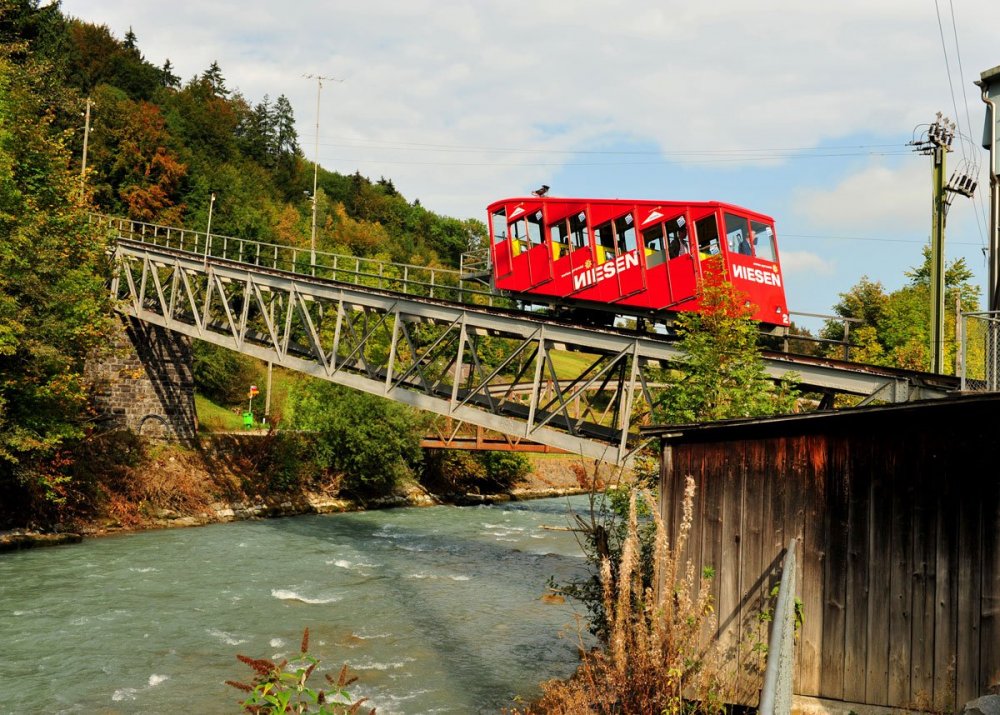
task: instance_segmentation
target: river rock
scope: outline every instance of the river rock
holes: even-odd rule
[[[0,535],[0,552],[12,551],[16,550],[47,546],[54,546],[72,543],[78,543],[82,541],[82,537],[79,533],[66,532],[54,534],[46,534],[30,532],[13,532]]]
[[[993,694],[981,697],[966,704],[962,712],[965,715],[1000,715],[1000,695]]]

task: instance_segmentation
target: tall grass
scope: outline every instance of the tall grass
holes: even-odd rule
[[[604,559],[601,568],[604,607],[608,622],[608,644],[585,655],[575,675],[567,681],[551,681],[543,685],[543,696],[528,712],[576,715],[583,713],[628,713],[636,715],[670,713],[716,713],[723,709],[724,696],[717,648],[705,645],[704,633],[714,631],[715,612],[710,591],[710,574],[695,574],[693,563],[681,561],[694,515],[695,482],[688,476],[683,501],[683,515],[676,542],[671,545],[656,504],[647,491],[633,490],[630,500],[627,532],[615,580],[610,559]],[[653,562],[655,587],[644,587],[640,567],[640,542],[637,500],[646,500],[655,523]]]

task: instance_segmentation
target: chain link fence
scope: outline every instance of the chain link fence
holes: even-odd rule
[[[961,360],[960,372],[961,378],[961,387],[962,391],[984,392],[1000,390],[1000,312],[962,313]]]

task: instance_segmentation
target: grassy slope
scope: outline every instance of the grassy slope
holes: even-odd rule
[[[228,406],[219,405],[203,395],[196,393],[195,400],[200,432],[218,432],[239,431],[243,429],[242,413],[247,407],[247,400],[236,406]],[[294,387],[304,376],[292,371],[274,368],[272,379],[271,422],[288,422],[292,414],[291,393]],[[266,367],[262,365],[257,382],[261,392],[252,402],[256,420],[260,421],[264,416],[266,380]]]

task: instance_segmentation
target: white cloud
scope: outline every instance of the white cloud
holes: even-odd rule
[[[784,0],[750,3],[728,0],[703,3],[639,0],[624,5],[610,0],[512,0],[458,4],[424,0],[368,0],[362,3],[273,3],[262,0],[156,3],[136,3],[125,0],[63,0],[64,11],[110,27],[120,38],[131,25],[147,58],[158,65],[169,57],[185,81],[218,60],[228,83],[253,100],[287,94],[297,114],[302,146],[311,159],[315,117],[315,83],[301,77],[308,72],[346,79],[323,87],[319,162],[341,171],[391,176],[399,190],[430,208],[460,216],[479,215],[484,204],[502,194],[520,193],[551,176],[568,156],[557,152],[602,147],[614,137],[628,137],[672,153],[695,150],[814,147],[822,142],[866,134],[908,139],[911,127],[951,104],[933,6],[900,0],[847,0],[826,4]],[[961,109],[963,82],[976,116],[972,131],[979,131],[982,108],[971,80],[997,63],[994,29],[1000,21],[1000,7],[992,0],[971,0],[957,7],[964,66],[970,73],[955,87]],[[867,185],[892,191],[873,171]],[[845,185],[832,189],[860,199]],[[489,150],[544,148],[544,152]],[[614,187],[598,187],[598,193],[615,194]]]
[[[875,235],[879,232],[926,234],[929,228],[931,207],[930,166],[928,161],[910,161],[897,168],[873,165],[845,178],[833,186],[815,186],[798,189],[792,203],[798,219],[805,225],[818,228],[828,235]]]
[[[786,250],[781,252],[780,256],[782,271],[787,277],[794,274],[821,275],[825,276],[832,275],[836,272],[836,262],[825,259],[814,253],[807,251]]]

